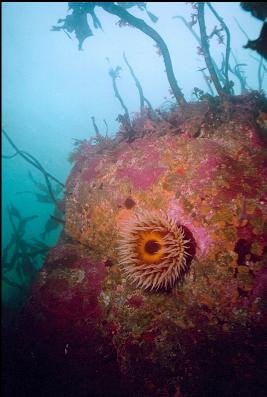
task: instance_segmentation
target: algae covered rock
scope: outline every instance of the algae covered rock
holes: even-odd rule
[[[217,104],[216,112],[207,105],[195,104],[185,110],[176,110],[155,121],[141,115],[135,119],[136,137],[129,139],[118,139],[103,146],[82,142],[74,157],[76,162],[66,184],[66,215],[64,235],[56,248],[51,251],[35,285],[22,317],[26,350],[32,352],[38,364],[54,362],[53,382],[61,381],[60,394],[85,396],[213,396],[260,396],[263,389],[263,356],[262,348],[266,318],[265,306],[267,273],[265,268],[267,247],[266,225],[267,169],[266,146],[263,138],[264,132],[257,122],[258,115],[257,104],[248,97],[241,97],[229,106],[225,103]],[[192,134],[189,115],[195,130]]]

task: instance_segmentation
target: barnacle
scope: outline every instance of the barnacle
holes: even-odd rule
[[[185,228],[177,223],[163,212],[153,212],[145,211],[138,214],[125,222],[120,231],[120,238],[118,246],[119,264],[122,269],[131,282],[136,283],[138,287],[145,289],[156,290],[163,288],[167,289],[172,287],[175,283],[184,273],[187,269],[192,256],[192,248],[193,241],[189,238]]]

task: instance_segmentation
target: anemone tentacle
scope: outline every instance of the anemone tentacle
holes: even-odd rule
[[[119,264],[125,275],[125,277],[142,289],[157,290],[163,288],[167,289],[173,286],[177,280],[181,278],[182,274],[187,270],[188,258],[192,255],[189,253],[191,240],[186,238],[183,227],[163,212],[144,211],[137,214],[132,218],[124,223],[120,232],[120,237],[118,245]]]

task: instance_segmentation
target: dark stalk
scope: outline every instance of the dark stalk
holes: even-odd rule
[[[58,209],[62,212],[59,206],[58,207],[58,202],[54,194],[49,178],[49,176],[38,160],[28,153],[23,151],[20,152],[22,153],[29,157],[32,161],[36,163],[37,167],[43,174],[43,176],[44,176],[48,191],[52,199],[52,200]]]
[[[103,119],[103,121],[106,127],[105,137],[107,138],[108,136],[108,125],[105,119]]]
[[[164,60],[167,75],[170,86],[175,97],[179,105],[183,105],[187,103],[182,92],[176,81],[168,48],[165,42],[159,34],[155,30],[145,23],[145,21],[132,15],[126,10],[121,7],[116,5],[112,2],[97,2],[94,4],[103,8],[107,12],[117,16],[121,19],[127,22],[153,39],[156,43],[160,49]]]
[[[40,171],[43,175],[44,176],[48,191],[54,203],[61,212],[62,212],[58,206],[58,202],[54,195],[50,180],[51,179],[55,182],[59,184],[60,186],[64,187],[64,184],[62,183],[56,178],[45,170],[38,160],[33,156],[27,152],[21,150],[17,148],[17,147],[8,135],[6,131],[3,128],[2,131],[4,135],[13,148],[15,149],[17,154],[18,154],[23,158],[29,163]]]
[[[14,153],[13,155],[2,155],[2,158],[7,159],[11,159],[15,157],[18,153]]]
[[[142,112],[144,109],[144,104],[146,103],[148,107],[151,114],[152,116],[154,113],[154,111],[151,104],[148,100],[149,99],[145,98],[141,84],[137,78],[133,70],[133,69],[129,63],[125,53],[123,53],[123,57],[125,62],[126,63],[133,78],[137,87],[139,93],[140,103],[140,111]]]
[[[200,30],[201,41],[201,45],[203,52],[206,64],[208,68],[210,75],[215,87],[217,92],[220,97],[225,97],[226,95],[221,85],[215,70],[210,53],[209,48],[209,44],[206,29],[204,14],[204,7],[205,3],[203,2],[198,2],[198,18]]]
[[[93,116],[91,117],[92,123],[97,137],[98,135],[99,137],[100,133],[95,121],[95,117]]]
[[[127,122],[129,126],[131,125],[129,112],[128,109],[124,103],[122,98],[119,92],[117,85],[116,80],[118,76],[116,70],[112,69],[111,68],[109,73],[111,77],[112,81],[113,88],[115,96],[119,101],[124,111]]]
[[[241,94],[245,93],[247,90],[246,84],[246,80],[239,69],[240,66],[244,66],[246,65],[239,64],[237,59],[234,54],[232,50],[231,53],[231,54],[234,60],[235,64],[235,66],[233,70],[229,64],[229,69],[231,73],[235,75],[239,81],[240,82]]]
[[[207,85],[211,95],[214,96],[214,92],[212,87],[208,79],[208,77],[203,70],[201,72],[204,79]]]
[[[241,31],[245,36],[247,39],[248,40],[250,40],[249,37],[246,32],[239,23],[237,19],[235,17],[234,19],[235,21]]]
[[[12,280],[11,280],[7,277],[3,275],[2,276],[2,280],[7,284],[10,286],[17,288],[25,292],[28,292],[29,290],[29,289],[22,285],[17,283]]]
[[[193,29],[192,27],[186,20],[183,16],[178,16],[180,15],[172,17],[175,19],[180,19],[184,24],[190,31],[198,43],[201,48],[201,40],[200,38]],[[220,71],[216,63],[212,57],[211,57],[214,68],[217,75],[222,83],[225,84],[225,79],[221,72]],[[211,89],[213,93],[213,91],[210,85],[206,79],[205,80],[211,93]],[[214,95],[214,94],[215,93],[211,94]]]
[[[50,217],[53,221],[54,220],[59,223],[64,225],[65,223],[65,221],[53,215],[50,215]]]
[[[264,64],[264,58],[262,57],[259,59],[258,59],[252,55],[250,55],[251,58],[257,61],[258,65],[257,78],[258,76],[258,83],[259,91],[263,90],[262,89],[263,82],[265,74],[265,73],[267,70]]]
[[[257,77],[258,75],[258,79],[259,91],[261,91],[262,90],[263,80],[265,72],[263,61],[264,59],[265,58],[261,57],[259,63]]]
[[[134,80],[139,93],[140,103],[140,111],[142,112],[144,109],[144,96],[142,87],[133,70],[131,66],[128,61],[127,57],[126,57],[125,53],[123,53],[123,57],[126,64],[127,65],[131,75],[132,76]]]
[[[228,92],[230,88],[229,85],[229,79],[228,75],[229,67],[230,47],[230,38],[231,40],[230,32],[228,28],[223,19],[224,18],[221,18],[217,12],[213,7],[210,2],[207,2],[207,4],[210,9],[214,15],[218,20],[220,23],[226,34],[226,43],[225,62],[224,74],[225,78],[225,88],[227,93],[230,93]]]
[[[19,154],[22,157],[28,162],[36,168],[43,173],[45,173],[49,178],[53,180],[57,183],[64,188],[65,186],[65,185],[52,175],[43,169],[42,165],[40,170],[40,165],[39,167],[38,163],[40,164],[34,157],[30,155],[26,152],[22,151],[20,151],[11,139],[7,133],[3,128],[2,131],[8,141],[11,145],[16,151],[17,153],[15,154]],[[32,161],[26,156],[31,156],[31,158],[35,161]]]

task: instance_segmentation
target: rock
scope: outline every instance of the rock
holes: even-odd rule
[[[150,134],[140,135],[130,142],[124,141],[100,153],[90,146],[87,157],[85,145],[67,183],[65,236],[51,252],[33,287],[32,294],[21,316],[19,332],[27,357],[33,354],[39,373],[44,374],[48,365],[50,388],[59,391],[56,395],[99,396],[182,396],[186,397],[215,396],[261,396],[264,389],[263,355],[262,348],[267,317],[264,308],[266,277],[265,271],[267,246],[266,225],[266,199],[267,195],[266,146],[258,133],[254,107],[243,98],[233,104],[230,115],[223,121],[223,113],[214,128],[215,115],[206,119],[207,108],[203,107],[204,114],[201,134],[197,136],[181,131],[177,136],[167,129],[162,136],[160,129],[155,131],[155,120]],[[126,225],[145,211],[151,211],[155,214],[163,213],[173,222],[188,231],[193,249],[188,267],[176,280],[173,286],[150,291],[138,286],[124,275],[124,265],[119,261],[120,239]],[[153,241],[153,248],[145,253],[151,257],[159,249],[164,253],[164,237],[168,231],[157,235],[160,243]],[[133,244],[133,253],[129,260],[144,254],[139,250],[144,234]],[[155,224],[146,227],[149,233],[154,233]],[[42,377],[44,389],[48,374]],[[162,248],[156,248],[155,243],[162,244]],[[204,120],[212,120],[212,127]],[[161,264],[160,253],[156,263]],[[202,120],[198,108],[197,118]]]

